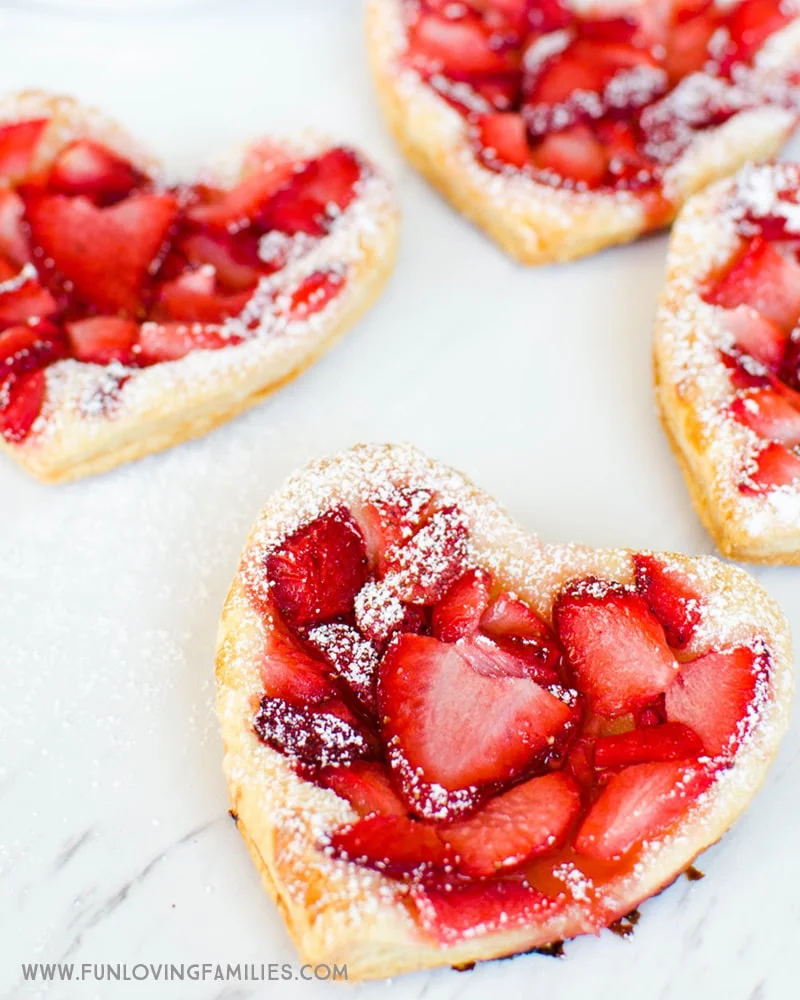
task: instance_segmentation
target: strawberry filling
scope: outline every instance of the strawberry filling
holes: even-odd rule
[[[37,166],[37,152],[49,120],[39,119],[0,126],[0,432],[8,441],[25,441],[39,415],[46,396],[45,368],[61,359],[135,369],[178,359],[196,350],[217,350],[256,336],[259,316],[249,317],[245,309],[262,281],[312,249],[356,197],[367,167],[353,151],[338,147],[301,162],[264,143],[252,148],[247,165],[251,172],[235,187],[225,190],[198,184],[162,189],[146,174],[103,144],[80,138],[63,147],[47,167]],[[314,271],[271,300],[276,314],[288,321],[304,321],[325,307],[344,287],[346,274],[336,269]],[[120,387],[134,373],[119,375]],[[35,370],[41,378],[21,380]]]
[[[755,169],[744,174],[730,204],[740,239],[732,258],[707,278],[701,294],[705,301],[716,308],[725,339],[721,354],[736,392],[728,410],[732,419],[750,430],[758,441],[754,453],[741,473],[738,489],[746,495],[762,495],[778,488],[797,488],[800,483],[800,203],[800,167],[790,164]]]
[[[762,46],[793,19],[793,14],[769,0],[741,0],[724,8],[710,0],[648,0],[605,16],[600,8],[581,14],[566,0],[405,0],[407,35],[406,64],[468,120],[476,153],[483,164],[492,170],[524,170],[543,182],[580,189],[659,190],[665,168],[678,158],[696,134],[722,123],[743,108],[764,102],[755,83],[750,84],[752,62]],[[773,93],[767,99],[789,104],[793,79],[786,79],[785,95]]]
[[[753,726],[771,664],[764,650],[741,646],[690,652],[706,603],[681,569],[647,553],[635,555],[633,585],[588,578],[567,581],[544,614],[508,591],[471,557],[471,524],[464,512],[423,489],[392,488],[352,506],[339,505],[300,526],[245,569],[248,599],[263,618],[267,639],[260,659],[262,696],[252,724],[257,737],[287,757],[299,775],[348,801],[355,819],[333,830],[321,845],[331,854],[409,885],[408,903],[424,931],[444,944],[508,921],[523,923],[554,912],[573,899],[588,901],[591,927],[615,919],[603,903],[603,886],[631,871],[647,842],[670,832],[732,759]]]

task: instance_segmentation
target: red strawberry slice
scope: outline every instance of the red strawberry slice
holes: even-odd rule
[[[800,393],[800,325],[793,330],[787,344],[784,357],[780,366],[779,377],[790,389]],[[775,387],[780,390],[780,384]]]
[[[684,649],[691,640],[701,617],[703,600],[679,571],[669,568],[655,556],[639,553],[633,555],[637,590],[642,594],[650,609],[664,628],[668,644],[675,649]]]
[[[345,278],[343,274],[337,271],[327,270],[314,272],[304,278],[300,284],[291,292],[288,309],[288,318],[293,321],[304,321],[314,314],[320,311],[341,292],[345,284]]]
[[[212,191],[206,188],[204,200],[187,208],[186,216],[194,222],[223,229],[241,228],[255,218],[269,199],[291,178],[296,169],[295,164],[288,156],[278,154],[275,150],[270,158],[261,162],[258,169],[228,191]]]
[[[751,429],[760,437],[789,446],[800,445],[800,411],[796,409],[778,392],[770,388],[757,388],[735,397],[730,407],[731,413],[735,419]]]
[[[403,603],[383,580],[379,583],[370,580],[358,593],[355,600],[355,615],[356,625],[365,639],[372,643],[379,652],[383,651],[393,635],[400,633],[419,633],[427,630],[428,619],[427,610],[421,606]]]
[[[431,511],[432,495],[430,491],[421,489],[405,490],[397,489],[389,499],[371,500],[354,506],[353,513],[364,535],[370,567],[383,575],[387,569],[389,557],[395,549],[407,542],[421,526]]]
[[[489,158],[521,169],[529,162],[529,152],[525,124],[521,115],[512,111],[481,116],[476,123],[478,141]]]
[[[346,508],[340,507],[325,514],[293,533],[267,557],[266,568],[272,595],[282,616],[295,627],[323,622],[351,612],[355,596],[367,580],[367,565],[364,541],[356,523]]]
[[[555,638],[546,622],[522,601],[504,592],[491,602],[480,620],[480,626],[483,631],[496,638],[511,637],[521,639],[542,639],[555,643]]]
[[[11,377],[18,377],[29,371],[44,367],[67,356],[67,346],[61,333],[54,325],[46,321],[36,323],[11,327],[0,333],[0,386]]]
[[[468,554],[469,525],[466,516],[455,507],[450,506],[436,510],[409,542],[395,551],[389,561],[385,582],[401,601],[419,604],[434,604],[445,592],[454,579],[464,570]]]
[[[561,771],[529,780],[492,799],[475,815],[465,820],[439,828],[442,835],[457,850],[459,857],[457,868],[472,877],[488,877],[514,867],[529,858],[562,846],[580,810],[581,800],[579,790],[570,777]]]
[[[257,220],[259,227],[266,230],[276,229],[291,235],[300,231],[316,237],[327,233],[333,220],[347,208],[356,195],[356,186],[362,175],[362,167],[358,156],[351,150],[340,147],[328,151],[295,173],[287,183],[277,191],[264,207]]]
[[[422,929],[445,947],[474,936],[476,927],[487,933],[504,931],[531,924],[552,914],[559,905],[526,882],[518,879],[499,879],[440,885],[417,885],[412,887],[411,894]]]
[[[27,438],[41,410],[46,391],[45,373],[41,370],[35,370],[27,373],[6,383],[4,390],[5,399],[0,410],[0,433],[8,442],[20,443]]]
[[[73,196],[81,195],[89,198],[98,205],[108,205],[127,197],[133,190],[147,182],[146,176],[135,169],[127,160],[100,144],[88,139],[79,139],[65,146],[55,160],[51,168],[47,183],[50,190],[57,193]]]
[[[378,664],[378,654],[373,644],[361,636],[358,630],[344,623],[335,622],[318,626],[309,632],[307,638],[308,643],[318,650],[334,677],[341,679],[357,699],[370,713],[375,710],[375,681]]]
[[[747,494],[757,494],[766,493],[776,488],[785,487],[793,487],[800,483],[800,458],[781,444],[774,442],[769,444],[755,456],[755,468],[747,473],[746,477],[739,485],[740,491]]]
[[[383,736],[404,797],[412,809],[425,815],[437,815],[436,804],[427,800],[425,786],[438,785],[450,792],[469,790],[473,786],[505,784],[535,763],[556,753],[559,742],[567,738],[574,717],[572,708],[526,677],[487,676],[474,670],[456,647],[429,637],[404,634],[394,639],[379,668],[378,700]]]
[[[0,176],[14,182],[21,180],[29,170],[44,130],[48,123],[48,119],[34,119],[0,126]]]
[[[622,857],[643,840],[653,838],[665,832],[685,815],[688,805],[708,787],[712,777],[700,767],[681,762],[659,762],[635,765],[613,775],[583,821],[575,841],[575,848],[580,853],[600,860],[612,860]]]
[[[458,644],[459,652],[478,673],[487,676],[528,677],[543,686],[550,688],[560,684],[561,678],[558,668],[560,653],[556,645],[535,640],[519,640],[508,637],[491,638],[485,635],[479,634],[461,639]]]
[[[554,132],[544,137],[532,150],[530,155],[531,163],[539,170],[551,172],[561,178],[593,187],[601,183],[606,174],[608,163],[608,154],[589,127],[579,124],[558,132]]]
[[[364,759],[374,759],[378,751],[374,738],[365,731],[353,714],[342,702],[332,699],[310,708],[295,707],[282,699],[264,696],[254,719],[254,729],[259,738],[274,749],[312,768],[337,766]]]
[[[740,305],[749,305],[786,332],[790,331],[800,315],[800,263],[782,255],[771,245],[761,237],[756,237],[737,254],[704,296],[709,303],[728,309],[733,309]]]
[[[702,71],[709,60],[709,44],[712,37],[719,27],[719,18],[713,0],[701,0],[697,2],[683,5],[677,10],[672,30],[669,32],[665,65],[672,85],[676,83],[689,74]]]
[[[252,296],[251,290],[226,295],[217,292],[214,269],[209,265],[195,271],[187,271],[177,278],[162,284],[158,294],[158,311],[163,314],[163,318],[178,321],[217,324],[230,317],[240,314]]]
[[[73,284],[77,293],[100,310],[111,312],[122,311],[134,317],[139,311],[142,290],[148,275],[148,270],[163,244],[175,216],[176,202],[171,195],[135,195],[109,208],[99,208],[84,197],[69,198],[62,195],[35,195],[27,199],[27,215],[35,241],[54,263],[55,269]]]
[[[555,624],[563,649],[583,691],[587,694],[591,709],[600,715],[611,717],[629,712],[665,690],[677,673],[678,665],[666,642],[663,628],[640,595],[629,588],[589,578],[568,585],[557,597],[554,607]]]
[[[474,567],[461,576],[447,591],[433,609],[431,625],[433,635],[444,642],[455,642],[462,637],[473,634],[477,629],[488,604],[491,578],[487,571]]]
[[[502,72],[514,68],[518,58],[512,50],[505,50],[493,42],[491,31],[484,27],[477,17],[450,18],[427,13],[422,15],[409,32],[409,50],[412,63],[420,69],[457,77],[465,75]]]
[[[213,267],[217,281],[227,289],[233,291],[252,290],[258,282],[260,276],[268,270],[259,259],[257,253],[257,245],[247,240],[241,235],[235,237],[225,233],[197,232],[178,239],[177,246],[191,264],[200,267],[207,265]]]
[[[9,189],[0,189],[0,256],[11,265],[19,268],[30,259],[30,252],[23,222],[25,207],[21,198],[16,191]]]
[[[318,780],[323,787],[331,789],[338,795],[346,799],[357,813],[362,817],[374,814],[401,816],[405,816],[407,812],[406,807],[397,795],[384,765],[372,762],[355,762],[350,765],[325,769],[319,773]]]
[[[58,309],[56,301],[48,290],[41,286],[33,271],[30,277],[6,265],[4,260],[0,257],[0,327],[26,323],[30,320],[52,316]]]
[[[141,325],[139,336],[139,361],[145,365],[178,360],[195,351],[204,350],[216,350],[236,345],[242,342],[243,338],[240,334],[222,330],[220,326],[209,324],[176,322],[166,323],[147,322]]]
[[[139,326],[134,321],[118,317],[100,316],[67,323],[66,328],[74,358],[84,362],[105,365],[117,360],[123,364],[132,364],[135,359],[134,348],[139,338]]]
[[[789,339],[787,332],[776,323],[768,319],[751,306],[744,304],[724,312],[722,319],[722,323],[727,332],[732,336],[738,349],[773,371],[778,371],[785,353]]]
[[[703,743],[694,731],[682,723],[668,722],[661,725],[650,726],[611,736],[598,737],[594,746],[594,763],[596,767],[614,769],[649,762],[683,760],[696,757],[703,752]]]
[[[728,16],[727,23],[730,39],[725,56],[720,66],[722,73],[729,73],[737,63],[748,63],[771,35],[787,25],[794,18],[790,6],[777,3],[772,0],[742,0],[739,4],[735,5]]]
[[[729,650],[714,651],[683,665],[680,674],[666,692],[666,710],[668,719],[690,726],[699,736],[707,753],[712,756],[735,753],[753,720],[753,703],[759,683],[763,683],[768,664],[766,657],[746,647],[737,647]]]
[[[281,699],[297,707],[316,704],[335,697],[337,693],[333,684],[326,675],[325,664],[309,655],[279,624],[275,623],[267,630],[266,643],[261,655],[261,677],[265,696]]]
[[[332,856],[359,863],[388,875],[420,877],[450,870],[453,862],[453,852],[438,835],[433,826],[399,815],[369,815],[348,826],[336,830],[329,839]]]

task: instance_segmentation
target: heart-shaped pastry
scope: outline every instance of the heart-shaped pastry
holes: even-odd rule
[[[358,152],[307,135],[296,140],[259,140],[227,155],[190,185],[167,186],[156,163],[111,121],[69,99],[31,92],[0,100],[0,446],[36,477],[53,483],[97,472],[202,434],[254,404],[308,367],[365,311],[379,293],[393,265],[399,216],[390,187],[378,169]]]
[[[702,0],[368,0],[368,43],[376,87],[388,124],[409,160],[461,211],[521,262],[535,264],[578,257],[668,223],[689,195],[751,160],[774,154],[790,133],[798,119],[797,81],[800,70],[800,28],[796,0],[734,0],[726,3]]]
[[[800,563],[800,203],[800,166],[792,164],[748,166],[736,177],[713,186],[689,203],[675,225],[669,251],[668,278],[657,320],[655,346],[657,396],[664,426],[685,475],[695,507],[722,553],[733,557],[757,562]]]
[[[792,684],[788,628],[778,608],[751,577],[714,559],[544,544],[515,525],[497,504],[458,474],[406,446],[362,446],[307,467],[267,504],[247,543],[221,622],[217,661],[218,710],[225,747],[225,768],[238,827],[302,957],[309,962],[346,962],[350,979],[388,976],[415,969],[486,959],[554,944],[575,935],[599,932],[668,884],[726,831],[760,787],[787,724]]]

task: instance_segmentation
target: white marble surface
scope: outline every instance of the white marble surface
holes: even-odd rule
[[[173,998],[328,997],[344,987],[296,982],[22,986],[20,962],[284,962],[295,957],[276,911],[263,893],[228,813],[212,699],[212,660],[218,613],[248,527],[264,499],[305,459],[363,440],[409,439],[465,471],[504,501],[523,524],[549,538],[711,552],[654,416],[650,387],[650,333],[666,243],[660,236],[565,267],[526,271],[512,264],[454,214],[400,162],[378,119],[365,68],[358,0],[228,3],[170,15],[64,14],[20,3],[0,10],[0,90],[36,85],[65,90],[106,106],[185,171],[200,157],[263,128],[308,123],[365,143],[397,176],[406,213],[401,262],[385,298],[333,353],[273,400],[202,440],[94,480],[56,489],[35,485],[4,460],[0,469],[0,998]],[[700,863],[708,878],[679,884],[644,906],[641,924],[627,943],[609,934],[568,944],[564,961],[532,956],[484,965],[469,973],[443,971],[357,989],[356,996],[478,1000],[490,994],[529,997],[764,1000],[794,998],[800,925],[797,776],[800,740],[795,729],[752,809]],[[757,576],[800,624],[800,569],[767,569]]]

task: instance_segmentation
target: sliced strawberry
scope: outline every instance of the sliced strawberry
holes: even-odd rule
[[[594,712],[609,717],[627,713],[666,689],[677,673],[678,665],[666,642],[663,628],[640,595],[629,588],[589,578],[568,585],[557,597],[554,607],[556,629],[569,662]]]
[[[740,491],[750,494],[766,493],[776,488],[794,486],[800,483],[800,458],[781,444],[774,441],[762,449],[755,458],[755,467],[739,485]]]
[[[191,205],[187,210],[187,217],[194,222],[223,229],[243,226],[254,219],[272,195],[290,179],[295,171],[295,164],[287,155],[278,156],[274,154],[267,160],[262,161],[257,169],[234,187],[226,191],[209,192],[209,196],[198,204]]]
[[[271,552],[266,561],[266,570],[273,597],[282,616],[293,626],[312,625],[352,612],[354,598],[367,579],[367,563],[363,538],[354,520],[346,508],[340,507],[321,516],[296,531]]]
[[[790,389],[800,393],[800,326],[796,326],[786,344],[786,350],[779,369],[779,377]],[[780,389],[779,384],[776,388]]]
[[[338,147],[309,162],[281,187],[265,205],[257,220],[259,227],[266,230],[276,229],[291,235],[300,231],[316,237],[327,233],[333,220],[347,208],[356,195],[356,186],[362,175],[362,166],[356,154],[349,149]]]
[[[172,195],[135,195],[109,208],[99,208],[84,197],[69,198],[62,195],[35,195],[27,199],[27,215],[35,241],[53,262],[55,269],[73,284],[77,293],[99,309],[112,312],[122,311],[132,316],[139,313],[141,294],[150,266],[161,248],[175,217],[176,203]]]
[[[135,361],[134,348],[139,338],[139,325],[134,321],[118,317],[101,316],[84,319],[65,324],[73,355],[80,361],[104,365],[117,361],[127,365]]]
[[[622,120],[599,121],[595,126],[595,136],[604,149],[608,164],[608,170],[617,187],[629,190],[637,190],[653,184],[657,179],[657,166],[642,150],[635,130],[629,122]]]
[[[370,815],[335,831],[330,838],[330,846],[333,856],[358,863],[391,876],[414,876],[418,878],[452,869],[453,852],[438,835],[433,826],[401,815]]]
[[[575,841],[575,850],[592,858],[610,860],[623,856],[645,839],[651,839],[663,833],[680,820],[691,802],[708,787],[711,778],[702,768],[682,762],[657,762],[631,766],[612,776],[582,823]]]
[[[162,318],[185,322],[195,322],[211,324],[218,324],[229,318],[240,314],[252,296],[251,290],[229,294],[222,294],[217,291],[214,270],[207,264],[206,267],[195,271],[187,271],[175,279],[163,283],[159,289],[158,298],[158,310],[164,314]]]
[[[546,622],[522,601],[504,592],[491,602],[480,620],[480,626],[483,631],[495,638],[511,637],[521,639],[540,639],[555,642],[554,637]]]
[[[213,267],[217,281],[231,291],[239,291],[250,290],[255,287],[262,273],[262,263],[257,256],[257,246],[241,236],[235,237],[227,233],[198,232],[179,238],[178,246],[190,264],[200,267],[207,265]]]
[[[683,665],[680,674],[666,692],[666,710],[668,719],[688,725],[698,734],[707,753],[712,756],[735,752],[752,721],[752,704],[757,687],[768,667],[765,657],[746,647],[738,647],[728,650],[714,651]]]
[[[524,122],[520,113],[506,112],[481,116],[476,124],[478,141],[490,159],[519,168],[525,167],[529,160],[529,150]]]
[[[8,263],[18,268],[30,260],[30,251],[23,221],[25,208],[23,201],[16,191],[9,189],[0,189],[0,258],[4,258]]]
[[[385,766],[378,763],[361,761],[345,766],[325,769],[319,773],[318,780],[323,787],[331,789],[338,795],[346,799],[361,817],[374,814],[401,816],[406,816],[407,809],[395,791]]]
[[[684,649],[691,640],[701,617],[703,600],[679,571],[669,568],[655,556],[636,552],[633,559],[637,590],[642,594],[650,609],[664,628],[669,645],[676,649]]]
[[[596,781],[596,773],[594,769],[593,739],[586,736],[579,736],[571,746],[565,762],[565,771],[581,786],[585,788],[593,788]]]
[[[477,927],[484,933],[507,932],[516,927],[529,925],[550,915],[558,904],[524,881],[515,879],[499,879],[440,885],[417,885],[412,888],[411,894],[422,929],[445,947],[474,936]]]
[[[468,819],[438,828],[443,836],[458,851],[458,870],[474,877],[485,877],[499,874],[504,870],[515,867],[526,859],[562,846],[581,807],[580,793],[573,780],[561,771],[529,780],[492,799],[477,813]]]
[[[491,584],[491,577],[485,570],[474,568],[464,573],[447,591],[434,608],[431,623],[433,635],[444,642],[453,642],[476,631],[489,601],[489,591]]]
[[[458,644],[459,651],[476,672],[485,676],[527,677],[539,684],[548,688],[560,684],[561,678],[558,668],[560,653],[555,643],[544,643],[539,640],[519,640],[508,637],[491,638],[482,634],[462,638]]]
[[[48,186],[52,192],[73,196],[81,195],[89,198],[98,205],[109,205],[126,197],[136,188],[147,182],[147,177],[132,166],[127,160],[100,144],[88,139],[78,139],[63,148],[52,165],[48,179]]]
[[[743,304],[724,312],[722,319],[722,325],[733,338],[738,350],[751,357],[773,371],[777,371],[781,364],[789,339],[787,332],[776,323],[768,319],[750,305]]]
[[[26,323],[30,320],[50,317],[57,311],[58,305],[52,294],[39,283],[34,272],[27,280],[23,274],[13,272],[13,268],[6,268],[5,262],[0,257],[0,327]]]
[[[770,36],[791,22],[794,16],[789,5],[774,2],[774,0],[741,0],[730,12],[727,18],[727,25],[730,39],[725,56],[720,64],[722,73],[730,72],[737,63],[749,63]]]
[[[279,624],[274,623],[268,629],[264,648],[260,658],[260,669],[264,693],[267,697],[281,699],[296,707],[318,704],[336,696],[336,688],[326,675],[325,664],[309,655]]]
[[[46,391],[45,373],[41,370],[35,370],[22,375],[6,384],[4,391],[5,400],[0,411],[0,433],[8,442],[20,443],[27,438],[41,410]]]
[[[67,346],[61,333],[54,325],[46,321],[11,327],[0,333],[0,386],[11,377],[17,377],[35,369],[43,368],[50,364],[67,356]]]
[[[357,629],[343,623],[334,622],[313,628],[308,634],[307,640],[320,654],[327,664],[333,676],[341,679],[359,701],[370,713],[375,710],[375,683],[378,664],[378,654],[373,644],[362,636]]]
[[[753,430],[759,437],[778,442],[788,446],[800,445],[800,412],[791,405],[780,393],[770,388],[758,388],[737,396],[733,401],[730,408],[732,416],[738,421]]]
[[[505,784],[534,763],[555,753],[558,742],[566,739],[574,717],[571,707],[526,677],[486,676],[475,671],[455,646],[440,642],[432,637],[405,635],[394,638],[379,668],[378,703],[385,744],[390,748],[390,761],[400,781],[402,794],[412,809],[426,815],[437,815],[435,806],[426,799],[425,785],[438,785],[451,792],[497,783]]]
[[[554,132],[544,137],[531,151],[531,163],[537,169],[551,172],[561,178],[593,187],[599,184],[605,177],[608,165],[607,153],[588,126],[579,124],[558,132]]]
[[[19,181],[25,176],[31,165],[43,132],[49,121],[48,119],[34,119],[0,126],[0,176],[12,181]]]
[[[288,318],[293,321],[304,321],[314,314],[320,311],[341,292],[345,284],[345,278],[342,273],[332,270],[316,271],[305,277],[297,287],[291,292],[288,310]]]
[[[418,604],[436,603],[456,577],[464,570],[468,554],[469,525],[466,516],[454,506],[438,509],[407,543],[395,551],[389,561],[386,583],[402,601]]]
[[[787,332],[791,330],[800,315],[800,263],[782,255],[761,237],[756,237],[737,254],[704,296],[709,303],[728,309],[733,309],[740,305],[748,305]]]
[[[384,581],[378,582],[370,581],[357,593],[355,601],[355,623],[362,634],[381,654],[393,635],[406,632],[416,634],[428,631],[428,609],[419,606],[402,602]]]
[[[514,68],[516,61],[515,54],[493,43],[491,32],[476,17],[451,18],[425,12],[409,32],[409,52],[412,63],[416,68],[456,76],[467,74],[502,72]]]
[[[273,748],[311,767],[328,767],[351,763],[356,760],[373,759],[378,751],[374,741],[343,703],[331,700],[309,708],[294,707],[282,699],[266,697],[262,699],[254,720],[254,729],[259,738]]]
[[[594,745],[594,763],[596,767],[614,769],[649,762],[683,760],[696,757],[703,752],[703,744],[696,732],[682,723],[668,722],[664,724],[629,731],[616,735],[598,737]]]
[[[421,489],[406,490],[395,489],[390,498],[370,500],[354,506],[353,513],[364,535],[370,566],[382,575],[386,572],[389,558],[393,551],[409,540],[421,526],[431,511],[432,495],[430,491]]]
[[[689,74],[702,71],[709,60],[709,42],[719,26],[719,17],[713,0],[701,0],[678,9],[675,21],[669,34],[665,64],[671,83],[675,84]]]
[[[140,327],[139,338],[139,360],[146,365],[177,360],[197,350],[216,350],[236,345],[242,342],[242,335],[223,330],[219,325],[210,324],[175,322],[167,323],[146,322]]]

